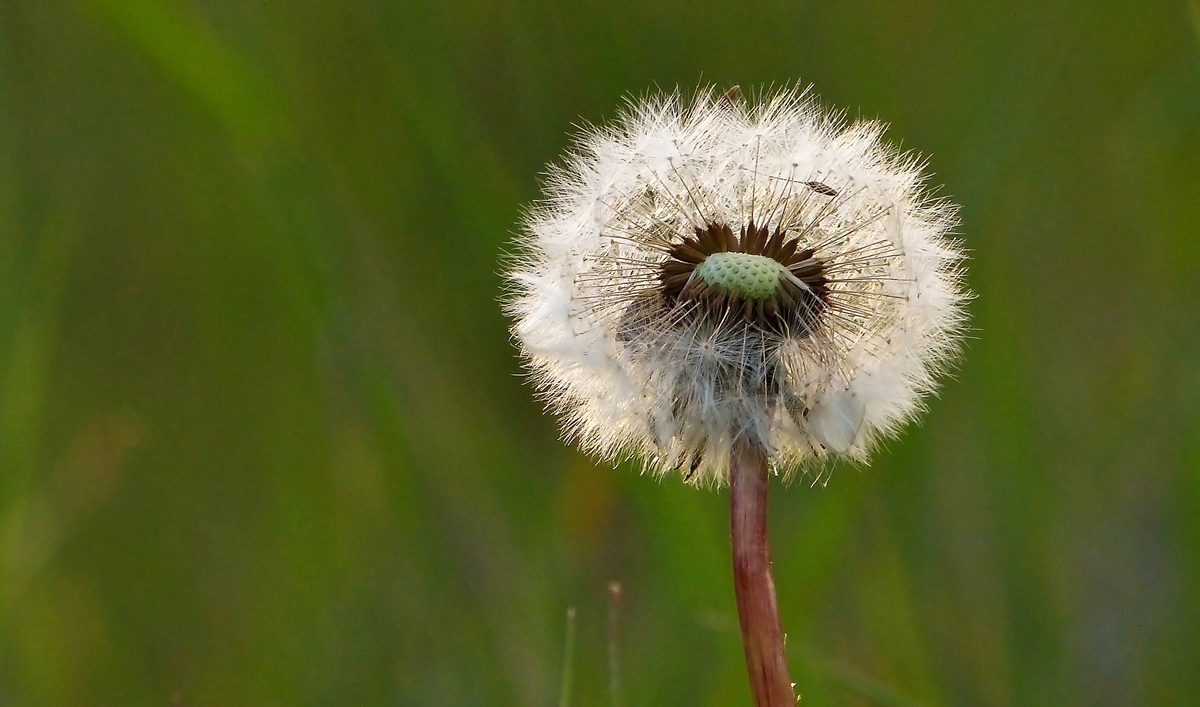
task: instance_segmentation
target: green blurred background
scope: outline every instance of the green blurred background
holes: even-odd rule
[[[798,483],[772,494],[772,548],[793,676],[810,705],[1200,705],[1200,5],[1122,0],[756,2],[432,0],[3,0],[0,4],[0,705],[558,705],[567,607],[577,607],[572,705],[610,705],[608,582],[620,581],[620,705],[749,704],[731,585],[724,495],[597,464],[563,445],[522,380],[498,305],[498,256],[538,187],[538,172],[565,149],[572,124],[611,118],[624,97],[654,86],[813,84],[826,103],[891,122],[890,140],[928,155],[942,192],[963,204],[961,234],[971,253],[973,341],[930,413],[863,468],[837,468],[827,487]]]

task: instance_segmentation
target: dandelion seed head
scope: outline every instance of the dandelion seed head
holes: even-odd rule
[[[921,161],[885,145],[882,125],[868,121],[848,125],[797,87],[749,101],[702,90],[688,102],[678,92],[631,102],[611,125],[586,128],[562,164],[549,168],[544,199],[529,210],[507,277],[511,289],[504,306],[514,320],[512,330],[534,384],[563,421],[564,437],[604,457],[637,457],[658,473],[678,469],[689,482],[719,484],[727,479],[731,446],[739,437],[761,445],[777,470],[787,476],[811,461],[840,456],[864,461],[873,447],[915,416],[960,347],[966,295],[961,285],[963,253],[949,234],[956,223],[956,206],[927,195]]]

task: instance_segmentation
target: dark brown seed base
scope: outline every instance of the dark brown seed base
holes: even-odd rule
[[[829,297],[829,290],[822,263],[811,248],[799,250],[799,242],[778,228],[772,233],[750,221],[736,236],[729,225],[711,223],[673,247],[660,267],[661,305],[671,310],[680,303],[696,303],[690,317],[731,324],[743,323],[769,333],[781,336],[806,336],[815,330]],[[719,252],[744,253],[769,257],[778,262],[808,289],[787,278],[781,278],[777,292],[771,298],[751,299],[705,282],[694,275],[696,269],[710,255]]]

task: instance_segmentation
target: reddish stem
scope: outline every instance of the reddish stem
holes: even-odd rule
[[[795,707],[796,702],[784,655],[784,645],[770,565],[767,526],[768,467],[765,452],[759,446],[742,441],[734,445],[730,466],[731,488],[731,536],[735,589],[750,684],[756,707]]]

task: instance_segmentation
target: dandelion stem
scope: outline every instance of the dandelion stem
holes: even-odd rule
[[[731,538],[735,592],[751,689],[756,707],[793,707],[796,703],[784,655],[784,645],[770,565],[767,525],[768,466],[765,451],[757,445],[739,439],[733,446],[730,468],[731,488]]]

